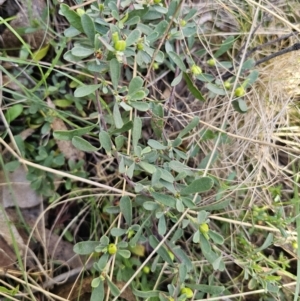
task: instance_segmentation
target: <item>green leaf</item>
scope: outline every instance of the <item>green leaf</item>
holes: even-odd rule
[[[214,182],[213,181],[210,177],[202,177],[202,178],[194,180],[191,184],[184,188],[179,192],[182,194],[192,194],[204,192],[210,190],[213,186]]]
[[[198,124],[199,126],[199,119],[200,121],[199,117],[194,117],[190,123],[179,133],[178,138],[183,138],[185,135],[190,133],[192,129],[194,129]]]
[[[188,272],[195,268],[194,267],[194,266],[190,259],[185,250],[183,250],[179,247],[175,247],[177,248],[173,248],[172,250],[176,256],[177,257],[178,257],[181,262],[186,266]]]
[[[60,10],[62,13],[66,18],[71,25],[75,28],[81,32],[83,32],[82,24],[81,23],[81,19],[79,15],[69,8],[69,6],[65,4],[61,4],[60,9]]]
[[[149,104],[144,102],[131,101],[130,104],[131,106],[139,111],[145,112],[149,110]]]
[[[131,252],[127,250],[120,249],[119,251],[118,249],[118,254],[124,258],[128,259],[129,257],[130,259],[131,253]]]
[[[181,71],[178,75],[178,76],[175,77],[171,83],[172,88],[173,87],[177,85],[181,82],[182,78],[182,73]]]
[[[98,150],[99,149],[95,147],[86,140],[80,137],[76,136],[72,138],[72,142],[73,146],[74,146],[78,149],[85,152],[93,152]]]
[[[111,291],[112,295],[116,297],[120,295],[120,291],[118,287],[111,281],[107,275],[106,274],[106,278],[105,276],[108,285]]]
[[[140,161],[142,162],[139,162],[139,166],[141,167],[147,172],[151,174],[153,174],[154,173],[156,169],[154,165],[144,161]]]
[[[229,36],[222,44],[218,50],[214,53],[214,58],[217,58],[226,52],[231,48],[232,48],[233,42],[234,44],[235,38],[233,36]]]
[[[19,104],[17,104],[8,108],[6,112],[5,113],[5,117],[8,123],[9,123],[14,120],[22,114],[23,110],[23,105]]]
[[[164,123],[164,112],[163,108],[161,104],[153,104],[152,112],[151,125],[152,128],[157,138],[161,138],[162,134],[163,127]]]
[[[255,249],[256,252],[260,252],[265,249],[269,247],[273,242],[274,235],[271,233],[270,232],[267,236],[267,237],[264,242],[260,247]]]
[[[173,176],[168,170],[160,168],[157,168],[157,171],[158,169],[161,173],[161,178],[166,181],[170,183],[173,183],[175,179],[174,178]]]
[[[112,228],[110,232],[111,235],[115,237],[119,237],[125,234],[127,231],[126,229],[114,228]]]
[[[136,92],[135,93],[130,95],[130,101],[134,101],[143,100],[146,96],[146,94],[144,90],[140,90]]]
[[[226,199],[223,201],[221,201],[199,207],[199,209],[204,210],[212,211],[217,210],[221,210],[227,207],[228,207],[228,206],[231,201],[231,199]]]
[[[100,277],[97,277],[93,279],[91,283],[91,287],[94,288],[98,287],[100,283],[102,280],[101,281]]]
[[[122,119],[122,117],[117,102],[115,102],[113,109],[113,116],[116,128],[119,129],[121,129],[123,127],[124,123]]]
[[[169,167],[173,170],[179,173],[184,172],[188,175],[191,176],[195,175],[194,174],[190,167],[189,167],[178,161],[173,160],[175,161],[170,161],[169,163]]]
[[[182,200],[178,199],[176,199],[176,208],[178,212],[183,212],[185,208],[184,207]]]
[[[103,281],[100,281],[99,285],[95,288],[92,291],[91,298],[90,296],[90,301],[103,301],[104,299],[105,292],[104,289],[104,285]]]
[[[257,70],[253,70],[247,77],[246,81],[247,83],[245,87],[246,89],[249,85],[250,87],[257,79],[259,75],[259,72]]]
[[[86,34],[92,44],[93,45],[94,45],[95,33],[96,35],[95,27],[94,23],[90,16],[88,14],[84,13],[81,17],[81,22],[84,33]]]
[[[133,162],[128,168],[126,171],[127,176],[131,179],[132,179],[135,168],[135,162]]]
[[[65,99],[55,99],[57,100],[53,100],[53,102],[55,105],[56,106],[61,108],[65,108],[70,107],[73,102],[73,100]]]
[[[155,149],[162,150],[164,150],[168,148],[167,146],[163,145],[159,142],[155,140],[151,139],[149,139],[147,143],[149,146]]]
[[[203,284],[190,284],[186,286],[190,288],[193,290],[198,290],[198,291],[213,295],[220,296],[225,289],[225,287],[223,286],[205,285]]]
[[[207,89],[217,95],[226,95],[226,91],[223,88],[211,83],[208,83],[206,86]]]
[[[132,222],[132,202],[129,196],[123,196],[120,201],[120,210],[123,215],[128,226],[131,226]]]
[[[103,147],[108,155],[110,155],[111,154],[112,144],[110,137],[110,135],[105,131],[101,131],[99,134],[99,139],[101,146],[102,147]]]
[[[4,167],[5,170],[8,171],[14,171],[20,166],[20,162],[18,161],[11,161],[7,163],[6,163]]]
[[[222,245],[224,242],[224,238],[221,236],[223,235],[221,235],[216,232],[212,230],[210,230],[209,233],[208,232],[210,238],[217,244],[218,244]]]
[[[74,96],[77,97],[83,97],[89,95],[93,93],[99,88],[101,87],[101,84],[96,84],[98,85],[91,85],[81,86],[77,88],[74,92]]]
[[[95,248],[100,244],[99,241],[82,241],[84,242],[79,242],[74,245],[73,250],[76,254],[81,255],[89,255],[95,252]]]
[[[136,290],[133,286],[132,288],[133,294],[136,296],[144,299],[154,297],[158,297],[160,292],[161,291],[156,290],[146,291],[142,291]]]
[[[158,221],[158,233],[163,236],[164,235],[165,235],[167,228],[165,217],[163,214],[162,217],[161,215]]]
[[[110,133],[114,135],[120,134],[124,132],[126,132],[133,128],[133,123],[134,122],[130,121],[126,123],[119,129],[115,129]],[[123,138],[119,138],[124,140],[124,136],[117,136],[119,137],[123,137]],[[117,146],[117,141],[116,144]],[[118,147],[117,148],[118,150]]]
[[[0,292],[4,294],[4,295],[6,294],[11,296],[15,296],[19,291],[19,285],[16,286],[16,287],[10,290],[3,286],[0,286]],[[6,298],[5,298],[5,299],[9,300]]]
[[[131,31],[126,40],[126,45],[129,46],[130,46],[136,42],[137,42],[141,35],[141,34],[140,30],[136,29],[132,31]]]
[[[186,264],[181,263],[179,266],[179,279],[180,283],[184,283],[186,278],[187,278],[187,269],[185,265]]]
[[[79,46],[75,46],[73,49],[72,47],[71,54],[74,56],[78,58],[82,58],[81,59],[88,57],[92,54],[94,53],[94,49],[92,48],[82,47],[80,44]]]
[[[163,261],[164,261],[170,264],[171,265],[173,265],[172,259],[171,259],[169,254],[165,248],[164,247],[160,247],[157,251],[157,254],[162,257]],[[159,243],[158,239],[153,235],[150,235],[149,240],[150,245],[153,249],[156,248]]]
[[[175,198],[170,196],[166,194],[162,194],[157,192],[151,192],[151,194],[156,201],[160,203],[169,207],[171,207],[175,208],[176,206],[176,200]]]
[[[189,90],[193,96],[199,100],[204,101],[205,101],[205,100],[201,93],[198,89],[194,84],[187,73],[184,72],[183,75],[183,77],[186,83]]]
[[[120,77],[120,64],[117,59],[116,60],[115,58],[110,61],[110,68],[109,68],[111,80],[114,88],[117,92],[118,86],[118,85]]]
[[[159,206],[156,202],[147,201],[143,203],[143,207],[147,210],[149,211],[153,211],[157,209]]]
[[[134,152],[136,152],[136,148],[141,137],[142,129],[142,122],[140,117],[135,117],[134,120],[132,134],[132,144]]]
[[[138,76],[135,77],[130,81],[128,89],[128,94],[130,95],[135,93],[142,89],[143,87],[144,82],[142,78]]]
[[[244,99],[240,99],[233,101],[232,104],[234,108],[237,112],[242,113],[242,114],[247,113],[248,109],[246,102],[245,103]]]
[[[69,141],[67,140],[72,140],[73,137],[77,136],[81,136],[88,133],[95,128],[96,125],[92,125],[92,126],[85,127],[68,131],[54,131],[53,135],[55,139]]]
[[[180,56],[176,53],[172,51],[169,51],[168,54],[171,59],[181,71],[186,72],[186,67]]]

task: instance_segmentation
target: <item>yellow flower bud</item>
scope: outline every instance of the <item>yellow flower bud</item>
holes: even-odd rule
[[[120,52],[125,50],[126,48],[126,41],[122,40],[120,40],[116,42],[114,46],[115,50],[120,51]]]
[[[209,231],[209,227],[207,223],[202,223],[204,224],[200,224],[199,229],[199,231],[203,234],[207,234]]]
[[[185,287],[183,288],[182,288],[180,292],[182,296],[184,294],[185,294],[187,298],[192,298],[193,296],[193,291],[189,288]]]
[[[190,69],[191,73],[194,75],[200,75],[202,73],[202,69],[198,66],[194,64]]]
[[[85,14],[85,10],[80,8],[79,7],[76,11],[79,16],[83,16],[81,15]]]
[[[238,87],[235,91],[235,93],[234,91],[235,96],[240,97],[244,96],[246,92],[245,93],[245,89],[241,86],[242,87]]]
[[[117,246],[113,243],[111,243],[110,245],[109,243],[107,250],[110,255],[112,255],[116,254],[117,250]]]

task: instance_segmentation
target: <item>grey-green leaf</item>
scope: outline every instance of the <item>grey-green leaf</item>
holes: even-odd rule
[[[159,219],[158,222],[158,233],[163,236],[164,235],[165,235],[167,229],[165,217],[163,214]]]
[[[133,287],[132,286],[133,294],[136,296],[144,299],[154,297],[158,297],[160,292],[161,291],[156,290],[146,291],[140,291],[136,289]]]
[[[193,181],[191,184],[186,187],[182,189],[180,193],[184,195],[187,194],[192,194],[204,192],[210,190],[213,186],[214,182],[213,181],[210,177],[203,177]]]
[[[69,6],[65,4],[61,4],[60,9],[60,10],[62,13],[66,18],[71,25],[75,28],[81,32],[83,32],[83,28],[82,28],[80,16],[75,12],[72,10],[71,10]]]
[[[117,102],[115,102],[113,109],[113,116],[116,128],[119,129],[121,129],[123,127],[124,123],[122,119],[122,117]]]
[[[163,150],[167,149],[167,146],[166,146],[155,140],[151,139],[149,139],[147,143],[150,147],[155,148],[153,149]]]
[[[231,48],[234,42],[235,38],[233,36],[229,36],[222,44],[218,50],[214,53],[214,58],[217,58],[226,52]]]
[[[123,196],[120,201],[120,210],[123,215],[128,226],[130,226],[132,222],[132,202],[129,196]]]
[[[154,165],[144,161],[140,161],[142,162],[139,162],[140,167],[141,167],[147,172],[151,174],[153,174],[154,173],[156,169]]]
[[[99,134],[99,139],[101,146],[102,147],[103,147],[108,155],[112,154],[111,153],[112,148],[112,144],[109,134],[105,131],[101,131]]]
[[[194,84],[187,73],[184,72],[183,75],[183,77],[186,83],[189,90],[193,96],[199,100],[204,101],[205,101],[204,97],[203,96],[196,86]]]
[[[137,42],[141,35],[141,33],[138,29],[134,29],[136,30],[131,31],[126,40],[126,45],[129,46],[130,46],[136,42]]]
[[[133,94],[138,91],[143,87],[144,82],[142,78],[138,76],[135,77],[130,81],[128,89],[128,95]]]
[[[89,95],[93,93],[100,87],[101,87],[101,84],[98,84],[94,85],[87,85],[78,87],[74,92],[74,96],[77,97],[83,97]]]
[[[116,297],[120,295],[120,291],[118,287],[111,281],[107,275],[106,276],[106,280],[109,287],[112,293],[112,295],[114,295]]]
[[[93,290],[91,296],[90,301],[103,301],[104,299],[104,285],[103,281],[100,281],[99,285],[95,288]]]
[[[183,61],[178,54],[172,51],[171,51],[169,52],[168,53],[168,54],[171,59],[176,65],[177,66],[178,66],[181,71],[186,72],[186,67]]]
[[[132,101],[131,101],[130,105],[134,108],[138,110],[139,111],[145,112],[149,110],[149,104],[144,102]]]
[[[133,125],[132,136],[132,141],[134,152],[137,152],[135,151],[138,144],[139,139],[140,141],[142,130],[142,122],[140,117],[135,117]]]
[[[89,15],[85,13],[81,17],[81,21],[82,27],[84,31],[84,32],[87,36],[92,44],[93,45],[94,45],[95,31],[95,26],[93,21]]]
[[[88,255],[94,252],[96,247],[99,245],[99,241],[82,241],[84,242],[79,242],[74,245],[73,250],[76,254],[81,255]]]
[[[199,117],[194,117],[188,125],[179,133],[178,137],[181,138],[183,137],[187,134],[198,125],[199,125],[199,119],[200,121]]]
[[[114,88],[116,90],[118,89],[118,85],[120,77],[120,64],[117,59],[113,58],[115,59],[110,60],[110,63],[109,68],[111,80]]]
[[[95,147],[86,140],[80,137],[76,136],[72,138],[72,142],[73,146],[74,146],[78,149],[85,152],[93,152],[98,150],[99,149]]]
[[[160,203],[169,207],[171,207],[175,208],[176,206],[176,200],[175,198],[170,196],[166,194],[163,194],[155,192],[151,192],[151,194],[154,198],[154,199]]]

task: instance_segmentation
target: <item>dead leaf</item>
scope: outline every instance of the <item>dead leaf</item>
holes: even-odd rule
[[[55,139],[55,140],[60,151],[64,154],[65,158],[74,160],[79,160],[84,158],[84,152],[81,151],[75,148],[71,142],[72,141],[67,141]],[[68,129],[65,124],[61,119],[57,118],[55,118],[52,123],[51,126],[53,130],[54,131],[61,130],[63,131],[67,131]],[[55,106],[53,102],[48,98],[47,101],[49,107],[54,108],[55,108]]]
[[[3,269],[15,269],[14,266],[14,265],[17,260],[16,256],[12,248],[13,247],[10,247],[5,239],[0,235],[0,268]]]
[[[26,178],[26,171],[22,165],[13,172],[5,172],[8,178],[7,180],[4,171],[0,171],[0,204],[3,204],[4,208],[18,206],[22,208],[34,207],[42,202],[42,196],[37,194],[30,186],[30,182]]]

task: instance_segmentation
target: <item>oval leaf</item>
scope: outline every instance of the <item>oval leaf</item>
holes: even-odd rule
[[[181,194],[192,194],[199,193],[210,190],[213,186],[213,180],[209,177],[203,177],[199,179],[197,179],[194,181],[189,185],[181,190]]]
[[[99,149],[95,147],[89,143],[89,142],[82,138],[77,136],[76,136],[72,138],[72,142],[73,146],[74,146],[78,149],[85,152],[93,152],[98,150]]]
[[[178,66],[181,71],[186,72],[186,67],[182,60],[178,54],[172,51],[169,51],[168,54],[171,59],[176,65],[177,66]]]
[[[132,203],[130,198],[128,197],[130,196],[123,196],[120,201],[120,210],[123,215],[128,226],[130,226],[132,222]]]
[[[98,85],[91,85],[81,86],[77,88],[74,92],[74,96],[77,97],[83,97],[93,93],[100,87],[101,87],[101,84],[96,84]]]
[[[96,247],[99,245],[99,241],[83,241],[85,242],[80,242],[75,244],[73,248],[73,250],[76,254],[83,255],[88,255],[94,252]]]

